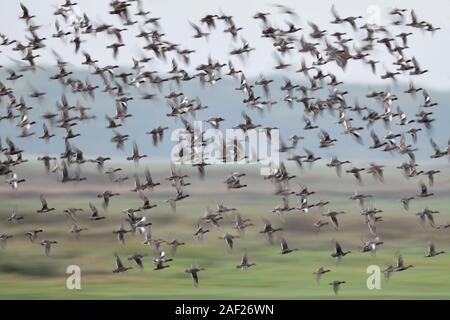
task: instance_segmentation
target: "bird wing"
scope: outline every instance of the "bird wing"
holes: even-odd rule
[[[431,255],[435,253],[435,246],[433,242],[429,241],[428,244],[428,253]]]
[[[49,256],[50,254],[51,245],[50,242],[45,242],[44,247],[45,255]]]
[[[247,265],[248,263],[248,259],[247,252],[244,252],[242,258],[241,265]]]
[[[195,286],[198,286],[199,282],[198,276],[197,272],[191,272],[191,276],[193,280]]]
[[[432,147],[436,153],[440,152],[440,148],[439,147],[436,143],[431,137],[430,139],[430,143]]]
[[[40,199],[42,206],[42,208],[47,208],[48,205],[46,200],[44,196],[43,195],[43,194],[40,195]]]
[[[8,136],[5,140],[5,141],[9,147],[11,151],[15,150],[16,149],[15,145],[9,138]]]
[[[225,238],[227,245],[230,250],[233,248],[233,240],[231,236],[227,235],[226,237],[225,235]]]
[[[281,240],[281,247],[282,251],[286,250],[288,249],[288,245],[286,240],[283,238]]]
[[[27,7],[26,7],[21,3],[20,2],[20,6],[23,12],[23,16],[26,17],[29,15]]]
[[[314,32],[319,32],[319,28],[316,24],[312,22],[308,22],[309,26],[313,29]]]
[[[63,167],[62,170],[62,174],[63,178],[68,178],[69,174],[68,176],[68,170],[66,162],[64,162],[62,163]]]
[[[334,3],[331,8],[331,12],[333,16],[334,16],[336,20],[340,20],[339,14],[338,14],[336,9],[334,5]]]
[[[120,258],[116,253],[115,255],[116,263],[116,267],[119,268],[123,268],[123,264]]]
[[[339,290],[339,284],[335,282],[334,284],[333,282],[333,290],[335,294],[337,294]]]
[[[426,185],[422,182],[421,181],[420,186],[422,194],[426,194],[427,193],[427,189]]]
[[[137,156],[138,158],[139,154],[139,151],[137,143],[134,142],[133,145],[133,156]]]
[[[371,137],[373,140],[374,144],[379,144],[380,141],[379,138],[373,130],[370,133]]]
[[[96,217],[98,215],[98,211],[96,207],[95,207],[90,201],[89,206],[93,217]]]
[[[148,168],[145,171],[145,173],[146,179],[149,184],[153,184],[153,182],[151,174]]]
[[[195,24],[191,22],[189,22],[192,28],[199,34],[201,34],[201,29]]]
[[[333,216],[330,216],[330,218],[332,222],[336,229],[338,229],[339,225],[337,218],[335,215],[331,215]]]
[[[314,156],[313,152],[306,148],[303,148],[305,152],[306,152],[308,156]]]
[[[336,253],[342,253],[342,249],[339,243],[336,241],[335,244]]]
[[[397,260],[397,267],[403,267],[404,265],[404,264],[403,260],[402,255],[398,255]]]
[[[135,259],[134,259],[137,265],[142,269],[144,268],[142,260],[140,257],[135,257]]]

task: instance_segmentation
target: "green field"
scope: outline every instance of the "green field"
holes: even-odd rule
[[[333,170],[323,170],[320,166],[302,173],[294,167],[289,167],[290,172],[299,175],[290,188],[297,189],[299,181],[318,193],[310,197],[310,201],[329,200],[333,209],[346,210],[346,214],[338,217],[342,228],[337,232],[327,225],[316,235],[311,225],[321,214],[313,209],[307,216],[292,210],[283,224],[271,211],[281,200],[273,195],[270,183],[257,174],[257,168],[207,167],[207,179],[201,182],[190,168],[181,169],[191,176],[192,185],[185,189],[192,197],[180,202],[174,214],[164,201],[175,192],[164,179],[169,169],[165,166],[149,162],[155,179],[164,183],[150,198],[159,206],[144,213],[153,224],[153,238],[170,239],[174,237],[186,242],[186,246],[180,247],[174,260],[167,269],[154,271],[151,259],[153,253],[150,247],[143,245],[141,236],[127,234],[125,247],[120,246],[112,231],[118,227],[124,215],[121,210],[141,205],[138,197],[130,192],[131,182],[121,185],[110,185],[107,178],[87,171],[90,182],[66,185],[57,184],[54,177],[43,177],[41,167],[34,164],[23,166],[22,173],[29,180],[14,194],[5,186],[0,186],[0,232],[14,235],[5,249],[0,250],[0,299],[259,299],[450,299],[450,255],[446,254],[431,258],[425,258],[427,240],[433,240],[438,250],[450,251],[448,231],[440,232],[427,225],[421,225],[414,213],[426,206],[441,212],[435,215],[437,224],[450,222],[448,199],[449,180],[447,171],[438,177],[434,189],[437,198],[412,202],[410,212],[405,212],[396,199],[416,192],[415,180],[407,181],[394,171],[386,173],[386,184],[373,182],[370,176],[364,176],[365,184],[357,190],[374,194],[374,206],[383,210],[383,221],[378,224],[379,233],[385,243],[373,258],[369,253],[360,253],[361,239],[370,237],[356,203],[347,199],[356,187],[350,176],[337,180]],[[224,241],[217,238],[224,232],[235,233],[231,226],[232,214],[226,215],[221,224],[222,230],[208,226],[211,231],[201,243],[192,236],[196,224],[208,205],[214,207],[219,200],[229,207],[236,207],[243,216],[251,218],[255,226],[248,228],[244,238],[236,239],[233,251],[228,254]],[[369,290],[366,286],[368,265],[378,265],[382,268],[395,262],[395,255],[400,251],[406,264],[414,264],[413,269],[393,274],[388,282],[382,277],[381,290]],[[88,228],[77,241],[69,232],[72,222],[63,211],[67,207],[80,207],[88,211],[88,201],[94,202],[107,219],[97,222],[88,221],[86,212],[79,214],[79,225]],[[118,252],[126,265],[132,265],[125,257],[136,252],[148,254],[144,259],[145,270],[134,269],[122,274],[111,274],[114,267],[113,252]],[[40,244],[31,244],[22,233],[35,228],[44,228],[45,234],[39,237],[58,241],[50,257],[45,257]],[[222,182],[227,173],[237,169],[250,173],[242,180],[251,187],[247,190],[228,192]],[[268,218],[276,225],[284,228],[272,246],[258,231],[263,227],[261,218]],[[81,269],[81,290],[67,290],[66,285],[66,267],[77,264]],[[118,190],[122,195],[112,199],[109,208],[105,213],[95,195],[106,189]],[[344,248],[353,251],[337,264],[330,256],[333,239],[338,240]],[[194,262],[207,269],[200,273],[200,286],[195,288],[188,274],[183,271]],[[45,215],[34,212],[40,207],[39,196],[42,189],[50,205],[58,209]],[[236,269],[243,249],[248,251],[249,261],[257,264],[246,272]],[[281,255],[278,240],[283,235],[291,246],[300,250],[287,255]],[[5,220],[16,205],[19,214],[26,218],[20,223],[12,224]],[[336,298],[327,282],[333,280],[346,280]],[[317,283],[312,274],[320,265],[332,269]],[[298,206],[298,198],[290,197],[291,205]],[[127,168],[143,174],[144,162],[139,169]]]

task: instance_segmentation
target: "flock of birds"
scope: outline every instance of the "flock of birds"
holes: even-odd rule
[[[344,32],[324,30],[311,21],[306,28],[295,24],[297,13],[284,5],[274,5],[287,22],[285,26],[276,26],[271,20],[274,12],[257,12],[252,18],[261,25],[261,36],[272,44],[276,63],[273,69],[282,71],[286,79],[279,89],[283,95],[282,101],[272,101],[270,92],[274,89],[274,80],[262,75],[254,80],[247,79],[245,72],[234,67],[231,58],[248,59],[256,50],[243,37],[233,17],[222,12],[205,15],[198,23],[190,22],[193,32],[192,44],[221,29],[228,35],[235,49],[229,52],[230,60],[224,64],[210,57],[205,63],[191,68],[189,59],[195,52],[170,41],[161,31],[160,18],[152,15],[139,0],[111,1],[109,14],[118,18],[115,24],[96,23],[85,13],[80,14],[77,4],[67,0],[55,9],[55,34],[42,36],[35,16],[22,3],[20,17],[26,28],[25,43],[0,33],[0,46],[8,50],[15,67],[2,67],[8,75],[0,83],[1,109],[0,122],[9,121],[16,125],[19,139],[32,139],[38,120],[30,117],[28,99],[41,99],[46,93],[33,88],[26,97],[16,95],[15,83],[38,68],[42,50],[52,52],[56,62],[56,72],[49,78],[80,97],[74,107],[64,93],[56,103],[56,110],[41,113],[42,131],[38,138],[49,144],[57,135],[57,129],[64,133],[65,148],[60,155],[42,155],[37,159],[43,162],[47,174],[57,174],[59,183],[81,182],[90,180],[82,175],[82,166],[92,162],[115,183],[123,183],[128,177],[119,175],[123,169],[103,166],[112,158],[104,155],[90,160],[72,143],[81,134],[76,132],[77,125],[95,118],[86,105],[100,91],[107,93],[115,104],[115,115],[106,115],[106,128],[112,132],[111,142],[121,151],[130,135],[118,131],[126,128],[126,119],[131,116],[129,105],[133,97],[128,91],[138,88],[143,100],[152,100],[158,94],[143,90],[147,84],[160,90],[165,82],[178,88],[182,82],[199,81],[202,86],[219,84],[224,77],[236,80],[236,91],[243,95],[243,104],[247,110],[242,112],[243,122],[232,127],[244,132],[256,128],[262,128],[269,138],[273,128],[254,123],[249,113],[254,110],[264,115],[277,103],[303,107],[303,131],[318,132],[318,150],[333,148],[337,140],[316,122],[326,110],[334,115],[346,138],[363,145],[362,131],[369,131],[372,142],[368,148],[403,156],[405,161],[397,167],[407,178],[428,177],[419,181],[418,193],[399,199],[405,210],[409,210],[409,202],[434,196],[430,189],[439,170],[422,171],[416,160],[416,144],[421,131],[429,130],[434,122],[433,109],[437,104],[425,89],[416,87],[411,79],[428,72],[409,52],[408,39],[414,32],[433,33],[439,28],[417,17],[414,10],[391,9],[392,27],[362,23],[362,16],[342,16],[332,7],[332,24],[342,25]],[[336,75],[325,71],[326,66],[335,64],[345,72],[347,64],[358,62],[367,65],[368,70],[386,81],[396,81],[398,77],[410,78],[411,82],[405,92],[414,97],[421,91],[423,99],[414,115],[393,106],[398,98],[391,90],[367,92],[366,97],[374,102],[380,109],[363,106],[356,101],[350,105],[346,99],[347,92],[339,89],[341,84]],[[125,245],[125,236],[129,232],[143,234],[143,242],[155,251],[152,260],[155,270],[165,269],[174,258],[177,248],[186,244],[178,239],[165,240],[152,238],[151,223],[143,213],[157,206],[149,200],[153,190],[161,184],[153,180],[150,171],[145,169],[145,183],[135,174],[132,192],[138,194],[143,203],[141,207],[125,209],[126,218],[114,233],[121,245]],[[283,202],[272,210],[284,222],[284,214],[295,210],[306,214],[316,207],[324,217],[313,224],[317,230],[328,224],[339,230],[338,216],[344,212],[327,209],[328,201],[310,203],[309,196],[315,193],[305,186],[296,191],[289,189],[289,180],[294,178],[282,163],[263,178],[275,185],[275,193]],[[107,46],[116,58],[125,44],[121,33],[137,29],[136,39],[145,43],[143,56],[132,58],[133,66],[129,72],[118,72],[119,65],[104,65],[83,45],[87,38],[103,35],[114,42]],[[180,91],[172,90],[164,96],[170,108],[166,116],[181,121],[192,140],[206,144],[203,133],[195,130],[192,123],[207,107],[198,99],[190,99]],[[26,162],[26,153],[14,139],[6,136],[6,145],[0,143],[0,173],[15,192],[27,181],[19,175],[21,165]],[[383,243],[376,225],[382,218],[370,199],[373,195],[356,192],[349,198],[358,202],[372,239],[363,242],[362,252],[375,252]],[[82,64],[87,67],[95,81],[77,79],[62,56],[45,45],[48,37],[62,39],[61,43],[72,46],[76,55],[84,56]],[[384,165],[371,163],[366,167],[357,167],[334,156],[325,166],[335,169],[340,178],[343,169],[361,185],[363,171],[382,183]],[[288,143],[280,141],[279,152],[302,168],[307,163],[311,165],[322,158],[304,147],[304,154],[297,153],[298,142],[305,137],[292,135]],[[207,210],[192,234],[201,241],[209,231],[208,225],[219,228],[225,213],[237,211],[219,204],[216,210]],[[175,188],[175,195],[166,201],[174,211],[180,201],[189,197],[186,191],[188,177],[172,165],[168,183]],[[222,162],[232,162],[246,158],[245,148],[236,141],[222,141],[219,147]],[[32,243],[39,241],[47,256],[58,242],[46,238],[43,228],[25,233]],[[244,172],[231,172],[224,182],[228,190],[246,188]],[[386,52],[393,60],[392,68],[381,74],[373,57],[376,50]],[[433,214],[437,212],[427,207],[417,214],[421,220],[437,230],[449,228],[449,224],[436,224]],[[70,232],[77,237],[87,229],[79,226],[77,214],[84,208],[66,208],[65,212],[74,224]],[[298,56],[300,69],[294,71],[306,81],[296,84],[285,75],[297,68],[286,61],[286,56]],[[450,145],[440,146],[430,138],[432,150],[431,159],[450,157]],[[283,229],[264,219],[264,227],[259,231],[273,244],[275,234]],[[234,212],[233,227],[239,233],[254,225],[252,221]],[[412,268],[403,261],[402,256],[398,255],[396,263],[385,268],[385,276]],[[160,144],[168,127],[158,126],[148,131],[154,145]],[[98,194],[105,211],[118,193],[106,190]],[[125,158],[139,165],[139,160],[148,156],[140,152],[138,145],[134,141],[131,154]],[[91,221],[100,225],[105,218],[91,201],[89,207]],[[334,240],[332,257],[338,260],[351,253]],[[207,163],[197,151],[195,165],[201,178],[205,177]],[[184,271],[191,275],[195,286],[199,283],[198,273],[204,269],[194,263]],[[116,253],[114,274],[131,270]],[[49,206],[43,193],[38,214],[47,214],[58,209]],[[170,64],[166,72],[153,71],[150,64],[155,60]],[[220,237],[231,251],[237,235],[225,233]],[[142,269],[145,254],[135,253],[127,258]],[[237,268],[246,270],[253,265],[245,251]],[[280,237],[282,255],[299,250],[289,247],[285,237]],[[217,129],[225,119],[218,115],[205,121]],[[426,257],[433,257],[442,253],[430,241]],[[372,128],[375,123],[382,123],[388,132],[381,136]],[[14,210],[7,222],[17,223],[24,218]],[[299,207],[290,207],[288,198],[293,195],[300,198]],[[3,247],[14,235],[2,232],[0,241]],[[329,283],[336,294],[344,281],[336,280]],[[318,279],[331,270],[321,267],[313,273]],[[365,37],[359,42],[349,37],[351,32]],[[161,245],[170,246],[172,255],[168,258]],[[314,93],[326,91],[330,92],[324,100]],[[403,32],[395,35],[390,28],[402,28]],[[179,159],[190,160],[181,149]],[[313,60],[308,65],[305,57]],[[103,86],[93,85],[98,80]],[[358,120],[362,126],[353,125]]]

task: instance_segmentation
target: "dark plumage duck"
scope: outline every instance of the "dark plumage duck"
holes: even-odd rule
[[[33,230],[29,231],[24,234],[28,239],[29,237],[30,242],[33,243],[34,243],[34,242],[37,238],[37,236],[38,234],[43,232],[43,230],[41,229],[36,229],[38,230]]]
[[[421,181],[419,184],[420,188],[419,192],[416,195],[417,197],[424,198],[430,197],[434,195],[434,193],[430,193],[429,194],[428,189],[425,184]]]
[[[334,211],[330,210],[325,214],[321,214],[324,216],[325,216],[329,217],[330,221],[333,225],[336,230],[339,228],[339,224],[337,219],[337,215],[346,213],[343,211]]]
[[[336,296],[337,295],[339,291],[341,285],[346,283],[346,281],[335,280],[335,281],[330,282],[329,285],[332,286],[333,292],[334,292]]]
[[[172,256],[175,256],[178,247],[181,246],[185,245],[185,242],[182,242],[176,239],[172,239],[168,244],[169,244],[171,248],[171,252]]]
[[[258,232],[266,235],[269,242],[269,243],[273,244],[273,234],[278,231],[282,231],[284,229],[282,228],[273,228],[271,222],[265,219],[263,219],[264,225],[264,229]]]
[[[331,270],[330,269],[326,269],[322,266],[320,267],[314,272],[312,273],[315,275],[317,283],[318,282],[319,282],[322,275],[326,273],[331,272]]]
[[[59,243],[57,241],[47,240],[43,240],[39,243],[44,247],[44,252],[46,256],[49,256],[50,254],[51,249],[52,245]]]
[[[397,263],[396,266],[393,267],[393,272],[400,272],[408,269],[414,267],[413,265],[405,265],[403,259],[401,255],[398,255],[397,259]]]
[[[132,267],[125,267],[122,262],[119,256],[115,253],[114,256],[115,258],[116,268],[111,272],[116,273],[121,273],[126,271],[132,269]]]
[[[109,206],[109,201],[111,197],[115,196],[119,196],[120,194],[120,193],[109,191],[111,190],[106,190],[100,194],[97,195],[98,198],[103,198],[103,204],[102,204],[105,209]]]
[[[226,233],[218,238],[225,241],[227,246],[227,250],[230,251],[233,249],[234,242],[233,240],[237,238],[239,238],[239,236],[233,235]]]
[[[334,251],[331,253],[331,257],[335,258],[338,261],[343,257],[348,254],[352,252],[350,251],[343,251],[341,246],[340,245],[337,241],[334,241]]]
[[[14,208],[12,213],[11,214],[7,219],[8,222],[11,222],[16,223],[24,219],[24,217],[17,214],[17,210],[18,209]]]
[[[89,204],[90,212],[91,210],[91,215],[89,216],[89,220],[96,221],[105,219],[105,217],[104,216],[100,216],[96,207],[90,202]]]
[[[427,252],[425,256],[426,257],[433,257],[438,255],[443,254],[446,252],[444,251],[437,251],[433,242],[431,241],[428,242],[428,247]]]
[[[118,230],[114,230],[113,233],[117,235],[119,242],[121,245],[125,245],[125,234],[129,232],[130,232],[130,230],[126,230],[123,223],[122,222]]]
[[[136,253],[126,258],[130,261],[134,261],[136,264],[140,269],[144,269],[144,268],[142,260],[145,255],[137,253]]]
[[[289,249],[287,241],[283,238],[282,238],[280,243],[281,247],[281,254],[287,254],[296,251],[300,250],[297,248]]]
[[[141,155],[139,154],[139,150],[137,145],[134,141],[133,146],[133,152],[132,156],[128,157],[127,156],[127,160],[131,161],[131,160],[135,162],[136,164],[141,159],[147,157],[147,155]]]

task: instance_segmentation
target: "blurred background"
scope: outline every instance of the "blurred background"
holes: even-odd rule
[[[252,1],[141,1],[152,17],[159,17],[160,30],[172,42],[195,51],[189,65],[181,65],[190,72],[210,57],[225,64],[231,59],[237,70],[241,68],[252,82],[261,75],[274,80],[271,100],[279,101],[270,112],[260,113],[248,110],[242,102],[243,94],[237,90],[239,79],[225,77],[215,85],[201,86],[197,80],[183,83],[178,87],[172,83],[157,87],[146,84],[138,88],[125,88],[134,99],[129,102],[129,112],[134,115],[117,131],[131,135],[122,151],[110,142],[111,132],[106,129],[105,115],[115,114],[115,101],[106,93],[97,90],[95,99],[74,94],[48,77],[56,72],[53,50],[70,63],[67,67],[77,79],[90,79],[93,85],[103,86],[87,67],[81,65],[83,58],[68,41],[50,38],[55,31],[53,12],[62,1],[24,1],[40,27],[38,34],[47,36],[46,48],[39,50],[38,69],[15,82],[5,81],[7,67],[19,71],[21,54],[5,47],[0,48],[0,81],[13,88],[17,97],[23,96],[31,108],[29,117],[37,120],[36,131],[41,132],[41,113],[56,110],[56,102],[64,92],[70,104],[83,103],[96,118],[79,124],[74,130],[82,135],[71,142],[82,149],[86,157],[113,156],[111,167],[121,167],[130,180],[115,185],[92,164],[83,165],[82,173],[89,180],[78,184],[59,184],[56,174],[47,175],[37,156],[59,154],[64,150],[63,128],[50,128],[58,135],[47,145],[35,135],[26,139],[16,138],[20,132],[14,122],[0,121],[0,138],[10,137],[23,150],[28,161],[17,169],[19,176],[27,179],[15,193],[4,183],[0,183],[0,232],[14,235],[0,255],[0,298],[56,299],[149,298],[258,299],[334,298],[327,282],[338,279],[347,281],[339,298],[450,298],[448,290],[450,259],[445,255],[428,260],[424,258],[428,239],[435,241],[438,248],[450,251],[448,231],[441,232],[421,223],[415,213],[427,206],[441,212],[436,215],[437,224],[449,223],[449,200],[450,180],[447,158],[430,161],[433,150],[429,144],[430,136],[441,146],[446,146],[450,133],[447,123],[450,118],[449,99],[449,1],[440,0],[430,3],[419,1],[345,1],[334,3],[341,16],[360,15],[369,23],[390,24],[389,11],[394,7],[414,9],[418,16],[441,28],[433,34],[416,31],[409,39],[408,54],[417,58],[422,68],[431,70],[414,81],[416,85],[425,88],[439,105],[433,109],[435,120],[432,128],[421,133],[417,146],[417,160],[424,169],[440,169],[433,190],[436,195],[433,199],[413,201],[409,212],[404,211],[398,199],[417,193],[419,179],[406,179],[396,167],[405,159],[391,154],[368,149],[370,138],[367,129],[363,132],[364,145],[359,145],[343,134],[333,115],[326,112],[318,118],[319,125],[339,140],[333,148],[318,151],[317,132],[303,132],[302,106],[298,104],[291,108],[282,101],[283,95],[278,89],[287,77],[296,83],[304,83],[306,79],[293,71],[300,68],[299,54],[287,55],[282,59],[293,66],[288,70],[276,71],[272,42],[260,37],[261,25],[251,17],[257,12],[272,11],[271,22],[285,29],[287,20],[301,26],[304,34],[309,33],[308,21],[313,21],[323,29],[345,31],[357,41],[364,33],[354,34],[349,27],[330,25],[332,1],[277,1],[297,11],[297,19],[278,13],[272,2]],[[181,91],[190,99],[198,98],[209,108],[199,113],[196,121],[219,115],[226,119],[221,126],[224,130],[242,122],[241,110],[248,112],[256,124],[278,127],[283,140],[296,133],[305,137],[297,148],[307,147],[325,160],[303,170],[287,162],[288,171],[297,176],[289,185],[296,191],[303,185],[316,192],[310,201],[328,200],[330,209],[347,211],[340,217],[341,227],[338,232],[328,225],[317,234],[312,224],[323,216],[315,208],[306,215],[293,211],[283,223],[271,210],[281,201],[270,182],[263,180],[256,165],[226,165],[206,167],[206,179],[200,179],[195,168],[181,165],[180,170],[189,175],[188,199],[181,202],[174,213],[165,201],[176,192],[165,179],[170,173],[171,131],[183,125],[164,115],[171,110],[164,97],[171,90]],[[155,272],[151,263],[152,250],[142,244],[142,235],[127,235],[126,246],[121,247],[112,232],[124,218],[123,210],[141,205],[141,200],[132,192],[134,172],[143,178],[144,168],[149,168],[155,180],[163,184],[148,196],[159,206],[145,213],[153,224],[154,238],[170,239],[176,237],[189,245],[180,248],[170,268]],[[357,101],[364,106],[378,108],[374,101],[364,98],[368,90],[390,90],[399,97],[393,107],[400,106],[411,118],[424,99],[420,93],[414,98],[405,93],[410,78],[401,76],[397,82],[381,81],[380,74],[393,69],[392,58],[381,50],[374,52],[373,58],[380,61],[376,76],[360,61],[351,62],[344,72],[330,63],[322,67],[345,83],[339,89],[350,91],[346,98],[349,105]],[[143,57],[145,42],[134,37],[140,31],[137,25],[123,32],[125,47],[121,48],[116,60],[107,46],[116,40],[112,35],[85,36],[82,47],[103,64],[119,65],[118,73],[131,71],[133,59]],[[220,202],[234,208],[254,224],[236,243],[233,253],[227,253],[224,241],[217,238],[224,232],[236,233],[231,226],[234,213],[225,216],[220,230],[210,226],[211,231],[201,243],[193,235],[198,220],[207,207],[214,208]],[[242,44],[239,38],[234,42],[218,28],[208,39],[193,39],[189,21],[196,23],[207,13],[232,14],[237,25],[243,28],[241,35],[255,50],[246,58],[230,58],[228,52]],[[375,256],[359,252],[362,240],[371,238],[357,203],[348,199],[356,191],[373,195],[372,205],[383,210],[379,231],[385,244]],[[333,155],[361,167],[373,161],[387,166],[384,183],[374,181],[370,175],[363,173],[363,185],[357,185],[353,177],[346,175],[338,181],[334,169],[324,165]],[[381,290],[366,289],[366,267],[373,264],[384,267],[395,262],[395,254],[402,252],[406,263],[415,265],[414,270],[397,274],[388,282],[383,281]],[[25,41],[25,24],[17,19],[21,12],[18,0],[0,2],[0,32],[9,38]],[[76,11],[84,12],[96,23],[118,24],[120,20],[108,14],[110,1],[77,0]],[[124,274],[111,275],[114,264],[113,253],[117,252],[123,259],[137,251],[147,254],[144,271],[134,270]],[[32,244],[23,235],[27,230],[45,228],[45,237],[59,240],[50,257],[45,257],[40,244]],[[82,291],[66,290],[66,268],[74,263],[82,269]],[[79,225],[88,228],[78,241],[69,232],[72,222],[63,211],[68,207],[80,207]],[[244,171],[248,175],[242,180],[250,187],[237,191],[227,191],[224,179],[232,171]],[[263,227],[262,217],[285,229],[271,246],[259,232]],[[353,252],[337,265],[330,256],[333,238]],[[200,275],[200,287],[196,289],[184,271],[193,261],[206,268]],[[155,147],[146,132],[159,125],[171,128],[162,143]],[[139,144],[141,153],[150,155],[137,166],[124,161],[131,153],[133,140]],[[164,76],[171,68],[171,57],[164,61],[153,58],[147,66]],[[95,196],[107,188],[122,195],[112,199],[108,210],[101,209],[101,200]],[[235,268],[244,249],[257,265],[245,273]],[[286,256],[280,256],[278,242],[281,235],[301,251]],[[88,221],[88,202],[94,203],[107,218],[100,222]],[[44,215],[36,213],[41,192],[56,210]],[[321,264],[333,270],[318,285],[312,273]],[[16,224],[6,221],[14,209],[26,219]],[[33,89],[46,92],[42,99],[31,99],[26,96]],[[381,137],[389,130],[377,123],[373,128]],[[139,99],[145,93],[156,94],[154,101]],[[326,88],[314,94],[325,99],[330,91]],[[299,198],[291,196],[291,206],[299,206]],[[401,27],[391,27],[397,34],[406,30]],[[0,104],[1,115],[7,110],[3,100]],[[313,60],[304,55],[308,65]]]

